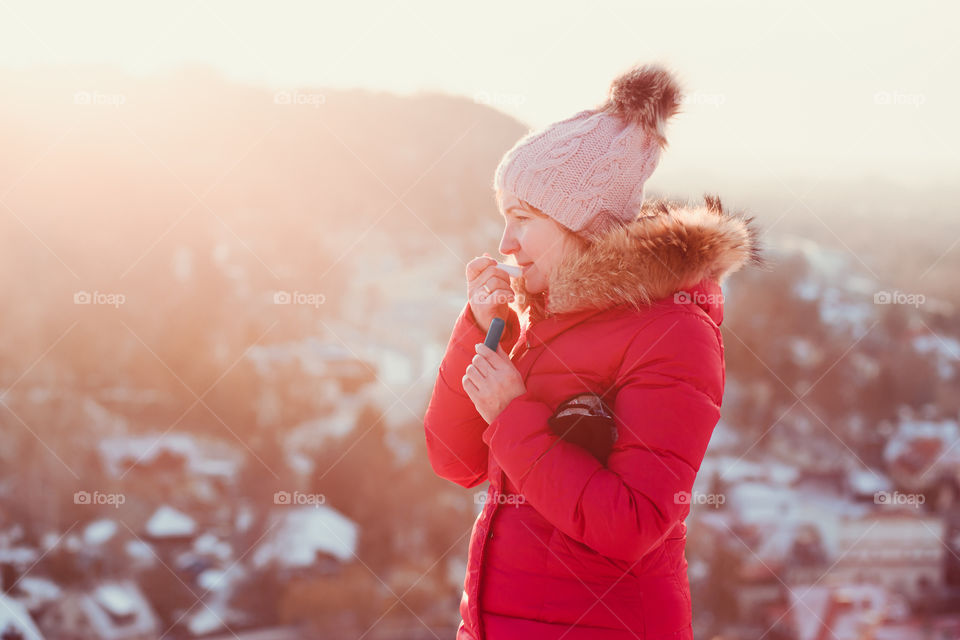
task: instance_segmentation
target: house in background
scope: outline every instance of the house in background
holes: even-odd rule
[[[155,640],[162,632],[158,618],[140,588],[131,580],[103,582],[89,590],[67,590],[59,600],[52,604],[39,621],[40,627],[46,637],[77,640]]]
[[[943,543],[944,523],[940,517],[927,514],[916,508],[881,508],[873,511],[868,516],[840,521],[839,547],[846,550],[830,568],[829,579],[844,584],[870,583],[882,586],[892,593],[917,601],[929,598],[943,587],[944,555],[947,551]]]
[[[19,640],[43,640],[43,636],[34,623],[25,606],[0,592],[0,639],[15,638]]]
[[[283,576],[290,577],[305,573],[316,574],[336,574],[343,563],[349,562],[355,557],[359,529],[355,523],[331,507],[324,505],[311,507],[286,506],[276,509],[272,515],[269,533],[251,555],[252,566],[258,570],[271,566],[279,570]]]

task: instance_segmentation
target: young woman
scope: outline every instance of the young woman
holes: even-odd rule
[[[663,201],[643,203],[643,185],[658,163],[666,121],[676,113],[681,93],[672,77],[661,68],[646,66],[632,69],[615,80],[607,102],[525,136],[504,155],[493,182],[505,227],[499,250],[524,269],[520,278],[509,278],[488,254],[470,261],[466,269],[468,299],[455,324],[425,416],[425,434],[431,464],[437,474],[467,488],[489,481],[483,510],[475,521],[469,546],[458,639],[596,639],[692,640],[692,610],[684,554],[686,523],[694,479],[719,416],[724,384],[721,281],[749,262],[763,264],[752,219],[727,214],[717,198],[708,197],[702,206]],[[496,353],[481,343],[494,316],[508,321]]]

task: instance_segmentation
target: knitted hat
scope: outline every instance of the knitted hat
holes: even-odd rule
[[[629,223],[636,218],[644,198],[644,184],[658,164],[661,150],[666,148],[665,124],[679,110],[680,90],[672,75],[657,65],[634,67],[616,78],[611,85],[608,99],[594,109],[587,109],[538,131],[531,131],[506,152],[496,170],[493,189],[510,192],[575,232],[595,233],[612,225]]]

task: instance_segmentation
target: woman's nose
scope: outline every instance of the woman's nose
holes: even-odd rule
[[[501,241],[500,245],[499,250],[502,255],[506,256],[514,254],[518,252],[519,246],[515,243],[509,243]]]
[[[505,233],[500,242],[499,250],[502,255],[510,255],[517,252],[519,245],[513,237]]]
[[[508,224],[504,226],[499,249],[502,255],[510,255],[518,252],[520,248],[520,244],[512,224]]]

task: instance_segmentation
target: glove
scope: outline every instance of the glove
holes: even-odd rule
[[[598,395],[590,393],[575,396],[562,403],[548,420],[551,429],[561,439],[584,448],[601,462],[605,464],[618,435],[613,414]]]

